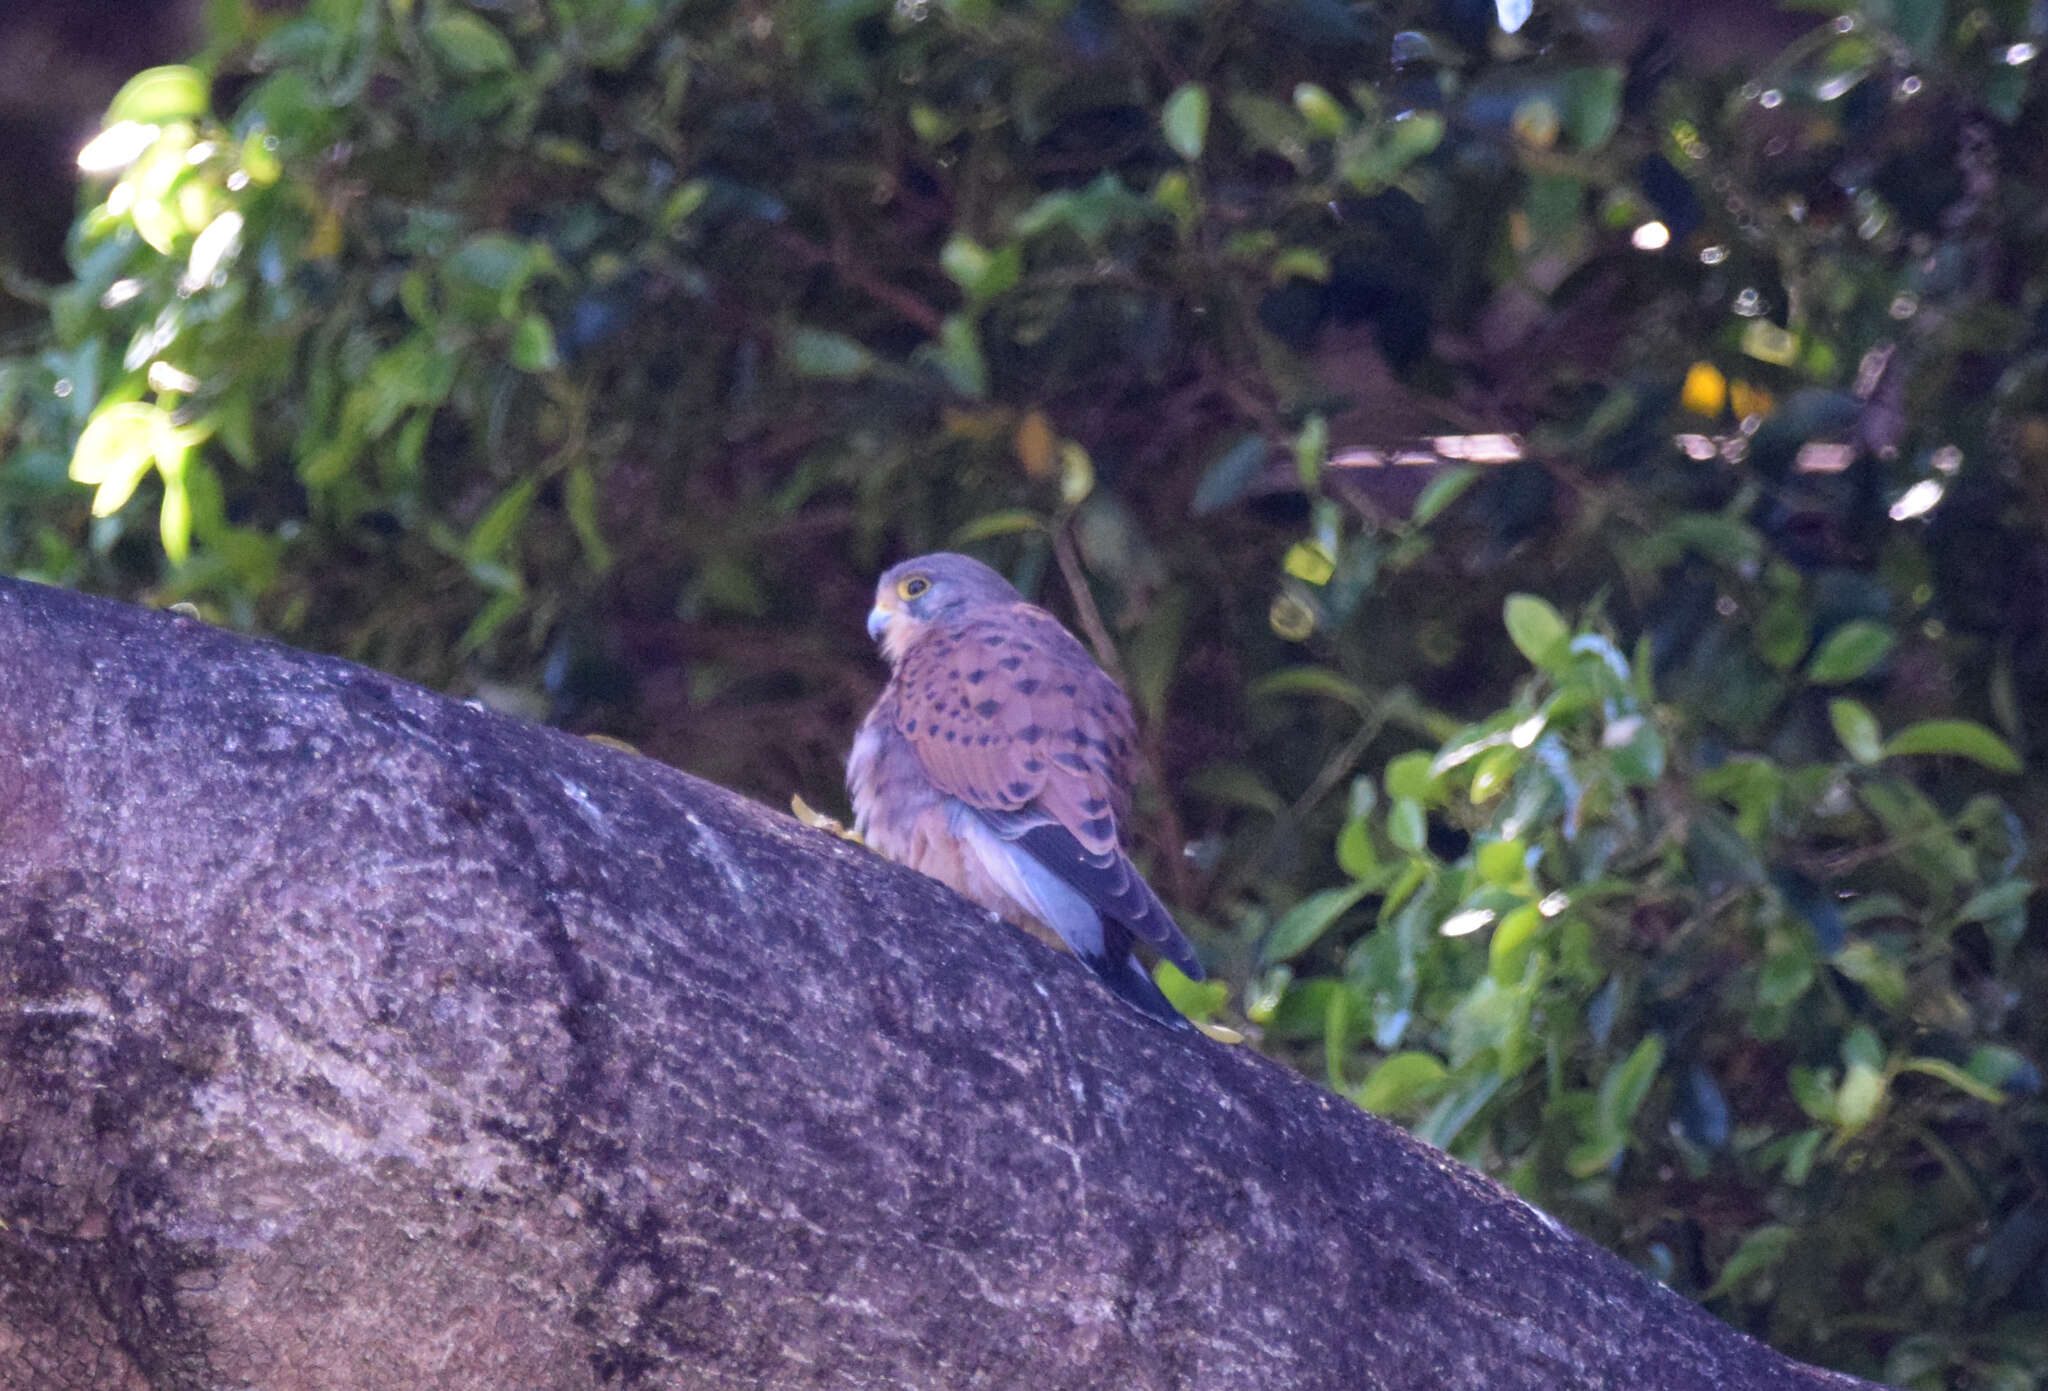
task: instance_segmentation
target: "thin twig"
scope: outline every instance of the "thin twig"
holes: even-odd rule
[[[778,230],[777,239],[784,247],[813,265],[828,265],[848,285],[889,308],[929,334],[938,335],[943,325],[943,315],[923,300],[856,263],[847,255],[821,246],[793,229],[783,228]]]
[[[1062,519],[1050,528],[1054,554],[1075,606],[1077,618],[1087,635],[1099,663],[1121,686],[1125,684],[1119,654],[1096,605],[1071,537],[1069,519]]]
[[[1186,834],[1174,800],[1164,780],[1160,730],[1148,724],[1141,724],[1137,750],[1140,777],[1159,791],[1153,838],[1163,851],[1164,871],[1168,879],[1169,897],[1177,904],[1192,905],[1195,885],[1185,853]],[[1105,671],[1126,688],[1120,657],[1096,604],[1071,537],[1068,516],[1049,528],[1057,563],[1070,592],[1078,620]]]

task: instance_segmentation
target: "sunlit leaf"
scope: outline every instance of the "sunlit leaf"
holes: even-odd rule
[[[207,78],[195,68],[181,65],[152,67],[136,74],[125,83],[109,105],[106,120],[110,124],[126,121],[148,124],[187,119],[201,115],[209,109],[210,101]]]
[[[1881,753],[1885,757],[1908,755],[1949,755],[1967,758],[1998,772],[2012,774],[2021,771],[2021,761],[2010,745],[1982,725],[1973,721],[1957,719],[1934,719],[1908,725],[1883,742]]]
[[[1228,982],[1220,980],[1194,981],[1179,970],[1172,962],[1161,960],[1154,969],[1154,980],[1168,999],[1182,1014],[1199,1023],[1212,1019],[1229,1001],[1230,987]]]
[[[189,558],[192,535],[192,512],[191,501],[182,469],[164,474],[164,493],[159,516],[159,532],[166,556],[174,565],[181,565]]]
[[[1294,543],[1284,558],[1283,567],[1286,573],[1311,585],[1320,586],[1328,583],[1335,572],[1336,562],[1325,547],[1312,539]]]
[[[1536,904],[1526,904],[1504,915],[1495,928],[1489,943],[1489,971],[1495,981],[1505,985],[1521,979],[1544,921]]]
[[[98,487],[91,508],[93,516],[110,516],[125,503],[154,463],[160,443],[171,424],[169,414],[155,404],[131,402],[108,406],[97,413],[80,436],[70,464],[69,475],[74,481]]]
[[[1544,599],[1534,595],[1518,593],[1509,596],[1504,605],[1504,621],[1510,637],[1517,649],[1535,666],[1548,667],[1555,665],[1563,655],[1569,635],[1569,629],[1559,612]]]

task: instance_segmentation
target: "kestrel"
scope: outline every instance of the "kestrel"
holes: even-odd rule
[[[1119,997],[1160,1022],[1188,1027],[1133,952],[1134,938],[1148,942],[1193,979],[1203,974],[1190,943],[1125,853],[1122,829],[1129,821],[1135,729],[1128,698],[1053,615],[1028,603],[996,571],[962,554],[938,553],[902,562],[881,576],[867,626],[892,667],[891,679],[857,734],[846,772],[858,832],[866,844],[1042,937],[1055,934]]]

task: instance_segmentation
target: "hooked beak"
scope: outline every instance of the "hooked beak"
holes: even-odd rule
[[[897,614],[893,611],[885,609],[879,604],[872,608],[867,618],[866,628],[872,640],[880,641]]]

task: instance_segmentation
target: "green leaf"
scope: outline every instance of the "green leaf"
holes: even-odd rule
[[[515,55],[511,44],[497,28],[478,16],[463,10],[445,10],[427,25],[426,36],[429,43],[453,69],[471,75],[503,71],[514,66]]]
[[[1284,809],[1284,802],[1263,775],[1244,765],[1232,763],[1212,763],[1190,775],[1183,786],[1189,794],[1214,804],[1241,807],[1277,816]]]
[[[573,529],[582,548],[586,564],[598,575],[607,574],[613,563],[613,554],[605,540],[598,519],[597,491],[593,475],[587,467],[579,465],[570,470],[565,481],[565,505]]]
[[[1001,536],[1019,534],[1043,530],[1045,523],[1036,511],[1019,508],[988,513],[972,520],[957,529],[949,539],[949,545],[964,546]]]
[[[1618,127],[1624,75],[1618,66],[1573,69],[1563,75],[1563,128],[1580,150],[1595,150],[1606,144]]]
[[[160,510],[159,530],[166,557],[175,565],[182,565],[189,556],[192,533],[192,507],[183,472],[181,468],[175,471],[166,471],[164,475],[164,492]]]
[[[1775,1267],[1789,1251],[1797,1235],[1796,1228],[1781,1224],[1770,1224],[1758,1228],[1749,1233],[1724,1265],[1706,1297],[1710,1299],[1727,1293],[1753,1276]]]
[[[1560,665],[1568,643],[1569,629],[1558,611],[1544,599],[1534,595],[1518,593],[1509,596],[1504,603],[1504,621],[1512,641],[1525,658],[1538,667],[1550,668]]]
[[[1448,1068],[1432,1054],[1406,1050],[1383,1059],[1368,1076],[1357,1092],[1357,1102],[1362,1108],[1384,1115],[1403,1115],[1439,1096],[1449,1080]]]
[[[1193,981],[1169,961],[1161,960],[1152,972],[1155,982],[1173,1005],[1184,1015],[1198,1022],[1205,1022],[1213,1018],[1229,1000],[1230,985],[1222,980]]]
[[[1332,138],[1344,134],[1350,123],[1340,103],[1325,89],[1313,83],[1303,82],[1297,84],[1292,93],[1293,106],[1317,137]]]
[[[103,407],[93,417],[80,436],[69,467],[69,476],[76,482],[97,486],[91,510],[95,517],[111,516],[125,503],[156,460],[157,452],[171,428],[171,417],[161,407],[145,402],[126,402]]]
[[[2004,740],[1979,723],[1961,719],[1933,719],[1909,725],[1884,742],[1882,752],[1884,757],[1921,754],[1950,755],[1968,758],[1997,772],[2016,775],[2022,768],[2021,759]]]
[[[1543,732],[1544,720],[1541,715],[1525,715],[1519,710],[1506,710],[1475,724],[1456,731],[1426,765],[1428,778],[1433,779],[1490,750],[1500,748],[1527,749]]]
[[[981,348],[979,332],[972,318],[964,313],[954,313],[944,318],[938,343],[920,351],[936,367],[954,389],[963,395],[977,400],[987,393],[987,365]]]
[[[1780,594],[1767,605],[1757,621],[1753,636],[1757,651],[1774,669],[1782,673],[1791,671],[1805,652],[1810,639],[1810,621],[1803,605],[1795,594]]]
[[[2014,879],[1981,890],[1972,896],[1956,914],[1956,923],[1991,922],[2024,909],[2034,889],[2033,881],[2024,879]]]
[[[525,604],[525,596],[519,589],[509,589],[495,595],[472,622],[459,639],[456,648],[457,654],[465,656],[479,649],[507,622],[518,614]]]
[[[1375,877],[1382,868],[1371,836],[1368,817],[1357,814],[1347,821],[1336,840],[1335,855],[1339,867],[1354,879],[1364,880]]]
[[[1878,1068],[1861,1062],[1850,1066],[1842,1082],[1835,1092],[1834,1107],[1838,1123],[1846,1130],[1853,1131],[1860,1129],[1875,1117],[1882,1104],[1887,1088],[1885,1076]]]
[[[665,231],[674,232],[700,208],[709,196],[710,184],[706,179],[692,179],[679,186],[665,201],[660,212],[659,223]]]
[[[1808,664],[1807,678],[1817,684],[1842,684],[1859,679],[1877,665],[1892,649],[1895,639],[1889,630],[1869,620],[1857,619],[1842,625],[1829,634]]]
[[[1329,451],[1329,434],[1326,417],[1319,413],[1310,416],[1296,435],[1294,446],[1297,475],[1304,491],[1312,492],[1318,487],[1323,467]]]
[[[1915,1057],[1902,1064],[1900,1071],[1914,1072],[1933,1077],[1977,1099],[1998,1105],[2004,1101],[2004,1094],[1998,1087],[1988,1084],[1952,1063],[1937,1058]]]
[[[792,370],[801,376],[837,380],[849,380],[863,375],[875,365],[873,355],[859,343],[841,334],[815,328],[799,327],[786,334],[783,341],[783,353]]]
[[[1468,794],[1470,802],[1475,806],[1488,802],[1507,790],[1524,760],[1524,751],[1507,744],[1487,749],[1474,764]]]
[[[536,489],[534,479],[523,479],[507,489],[472,529],[464,544],[465,559],[473,563],[497,559],[520,526],[533,500]]]
[[[1398,756],[1387,763],[1382,777],[1389,797],[1398,799],[1405,798],[1421,802],[1433,801],[1438,792],[1430,754],[1422,751],[1413,751]]]
[[[1832,1124],[1837,1118],[1835,1088],[1831,1069],[1796,1067],[1789,1069],[1787,1080],[1789,1089],[1795,1101],[1808,1116],[1815,1120]]]
[[[1332,269],[1327,255],[1321,251],[1305,247],[1289,247],[1276,254],[1268,267],[1268,277],[1270,284],[1281,285],[1292,279],[1300,279],[1318,283],[1326,283],[1331,279]]]
[[[1655,1080],[1663,1060],[1664,1044],[1660,1035],[1650,1034],[1645,1036],[1623,1061],[1608,1071],[1598,1090],[1597,1113],[1603,1126],[1614,1134],[1625,1135]]]
[[[1502,985],[1512,984],[1522,978],[1544,920],[1537,905],[1530,903],[1508,912],[1496,926],[1489,944],[1489,973],[1496,982]]]
[[[1826,1133],[1817,1128],[1808,1128],[1800,1133],[1787,1148],[1783,1171],[1787,1182],[1796,1187],[1804,1184],[1811,1171],[1814,1160]]]
[[[1196,489],[1191,506],[1191,514],[1201,516],[1216,511],[1235,502],[1247,492],[1262,472],[1271,451],[1263,437],[1256,434],[1246,434],[1239,437],[1204,473]]]
[[[1467,491],[1479,478],[1479,469],[1468,464],[1454,466],[1437,473],[1421,491],[1411,511],[1412,521],[1419,526],[1427,525]]]
[[[1843,698],[1830,701],[1829,716],[1835,732],[1844,747],[1857,762],[1868,765],[1877,762],[1882,755],[1877,721],[1867,708],[1855,700]]]
[[[1012,244],[991,252],[969,237],[956,234],[941,249],[940,262],[943,269],[970,298],[979,301],[989,299],[1013,287],[1022,275],[1022,249]]]
[[[1319,587],[1328,583],[1336,571],[1336,560],[1321,543],[1313,540],[1303,540],[1290,547],[1283,562],[1283,567],[1287,574],[1308,584]]]
[[[1997,1045],[1986,1045],[1974,1049],[1967,1065],[1967,1071],[1976,1080],[1988,1086],[2000,1089],[2001,1094],[2016,1081],[2031,1074],[2031,1066],[2025,1057],[2012,1049]]]
[[[1498,887],[1512,889],[1525,889],[1529,883],[1528,848],[1522,841],[1515,839],[1492,840],[1481,844],[1474,851],[1474,866],[1482,882]]]
[[[1169,97],[1162,111],[1162,127],[1167,142],[1182,159],[1192,161],[1200,158],[1204,148],[1210,116],[1210,100],[1206,91],[1197,84],[1184,84]]]
[[[1847,977],[1865,987],[1878,1002],[1887,1009],[1896,1011],[1903,1005],[1907,990],[1907,982],[1903,967],[1882,952],[1871,941],[1859,940],[1847,944],[1831,958],[1831,963]]]
[[[209,92],[207,78],[190,66],[172,65],[146,69],[128,80],[113,99],[106,116],[109,125],[124,121],[153,124],[193,118],[204,114],[209,109]]]
[[[511,361],[518,370],[535,373],[552,370],[561,364],[553,331],[547,320],[539,313],[529,313],[522,318],[515,329],[511,349]]]
[[[1814,980],[1813,964],[1804,955],[1791,951],[1783,951],[1768,957],[1758,975],[1757,995],[1759,1002],[1767,1007],[1775,1008],[1791,1004],[1806,992]]]
[[[1656,782],[1662,775],[1665,764],[1665,746],[1660,732],[1646,717],[1631,715],[1611,722],[1603,733],[1602,742],[1616,774],[1626,786],[1646,786]]]
[[[1413,1132],[1416,1137],[1440,1149],[1447,1149],[1498,1093],[1505,1081],[1498,1072],[1488,1069],[1454,1085],[1427,1115],[1414,1125]]]
[[[1303,899],[1290,908],[1274,926],[1263,944],[1260,955],[1262,964],[1274,964],[1291,959],[1310,946],[1372,889],[1370,883],[1358,882],[1339,888],[1322,890]]]
[[[1349,678],[1326,668],[1302,665],[1278,669],[1254,680],[1245,688],[1245,698],[1250,703],[1278,697],[1306,696],[1327,698],[1343,703],[1361,714],[1369,712],[1373,703],[1365,690]]]
[[[1427,839],[1426,821],[1421,804],[1412,797],[1397,796],[1388,814],[1387,827],[1389,837],[1396,847],[1412,855],[1420,855],[1425,848]]]

